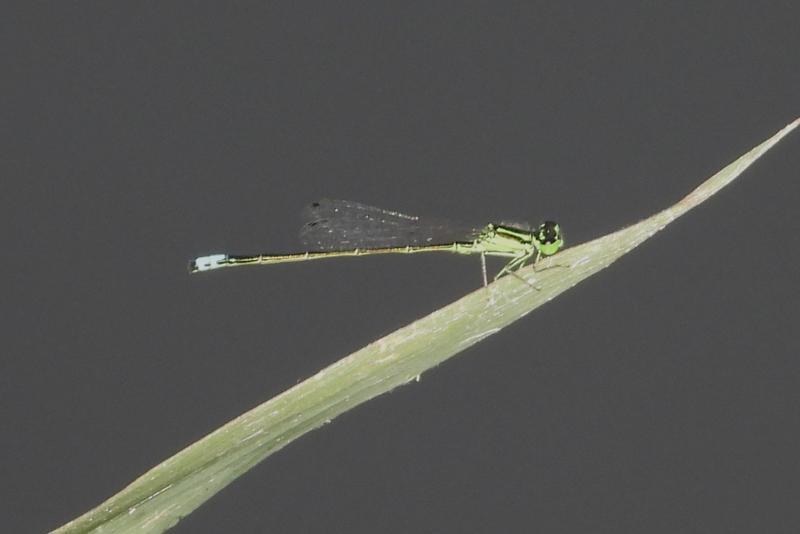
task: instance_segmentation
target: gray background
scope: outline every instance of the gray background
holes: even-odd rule
[[[745,7],[749,3],[653,4],[455,3],[236,4],[83,2],[7,8],[2,12],[2,152],[0,159],[2,262],[1,443],[3,531],[43,532],[93,507],[147,469],[220,425],[373,340],[461,296],[479,285],[478,260],[447,255],[333,261],[188,276],[185,262],[197,255],[218,251],[297,250],[298,211],[309,201],[326,196],[477,223],[498,219],[559,219],[572,245],[634,222],[675,201],[705,178],[800,114],[798,11],[788,1]],[[798,380],[798,178],[800,134],[795,133],[727,190],[603,273],[404,388],[363,405],[270,458],[179,524],[175,532],[796,532],[798,528]]]

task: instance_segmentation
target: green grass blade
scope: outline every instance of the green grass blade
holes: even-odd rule
[[[519,277],[507,276],[485,288],[478,290],[344,358],[301,383],[242,415],[158,465],[97,507],[56,530],[61,533],[163,532],[263,459],[307,432],[324,424],[353,407],[414,379],[424,372],[524,316],[591,275],[606,267],[729,183],[800,123],[798,119],[720,171],[676,204],[643,221],[595,240],[566,250],[518,273]]]

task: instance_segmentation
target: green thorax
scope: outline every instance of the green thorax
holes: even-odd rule
[[[488,224],[480,233],[476,239],[475,244],[476,249],[488,253],[515,255],[530,253],[534,246],[534,237],[531,232],[505,225]]]

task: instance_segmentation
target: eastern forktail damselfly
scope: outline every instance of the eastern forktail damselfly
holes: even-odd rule
[[[305,223],[301,230],[301,236],[308,249],[304,252],[280,254],[270,253],[237,255],[215,254],[199,257],[191,262],[190,269],[193,273],[223,268],[250,265],[262,265],[329,258],[383,254],[408,254],[437,251],[481,255],[484,286],[487,282],[485,260],[486,255],[510,259],[495,278],[511,273],[532,260],[536,262],[540,257],[555,254],[565,243],[558,223],[547,221],[532,229],[519,225],[489,223],[482,227],[474,228],[443,221],[408,215],[351,201],[325,199],[313,203],[304,210]]]

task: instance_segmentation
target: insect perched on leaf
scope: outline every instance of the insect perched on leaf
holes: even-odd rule
[[[237,255],[215,254],[195,258],[190,265],[191,272],[207,271],[225,267],[260,265],[353,256],[384,254],[410,254],[426,252],[446,252],[481,256],[483,281],[487,285],[485,256],[509,258],[508,263],[500,270],[495,279],[519,269],[531,260],[535,263],[540,257],[555,254],[565,243],[558,223],[547,220],[532,230],[513,225],[490,223],[480,228],[472,228],[444,221],[412,216],[351,201],[325,199],[313,203],[304,210],[305,223],[301,230],[301,237],[309,250],[302,252],[281,254],[269,253]]]

